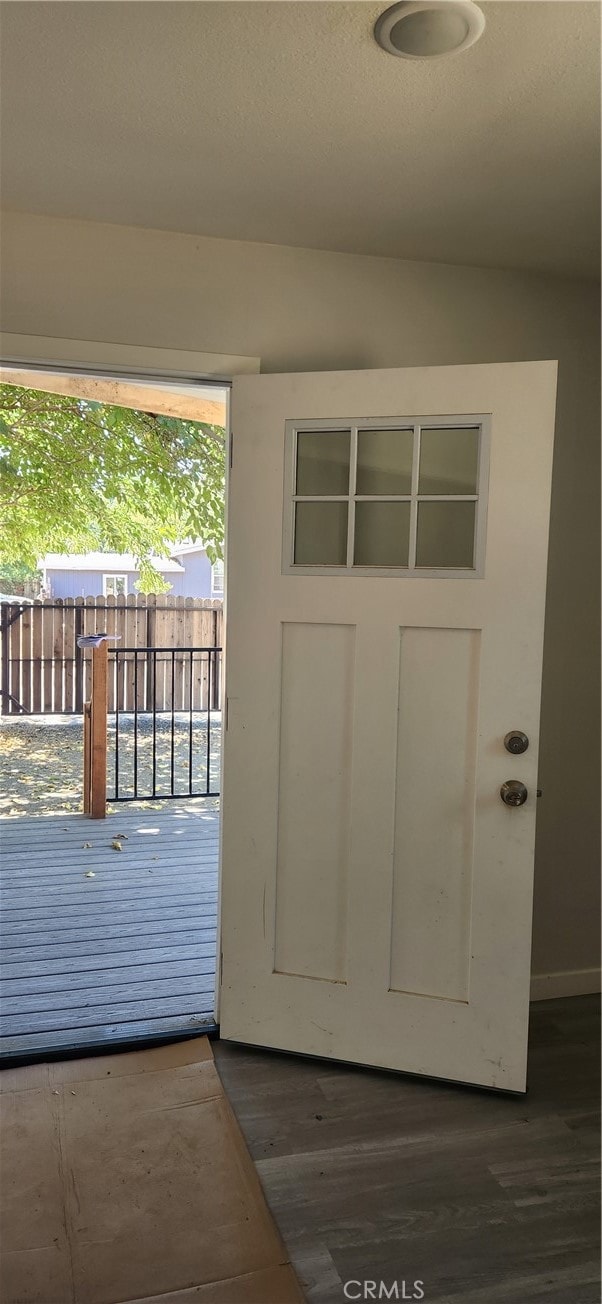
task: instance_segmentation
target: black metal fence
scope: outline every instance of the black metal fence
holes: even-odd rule
[[[110,653],[109,682],[113,680],[113,701],[118,706],[109,716],[109,755],[108,800],[114,802],[171,798],[218,797],[220,789],[221,701],[222,647],[119,647]],[[120,682],[126,675],[129,685],[127,693],[120,691]]]

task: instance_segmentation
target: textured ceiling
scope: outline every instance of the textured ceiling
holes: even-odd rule
[[[480,42],[464,55],[431,64],[391,58],[372,39],[373,22],[385,4],[333,2],[166,2],[8,3],[2,5],[3,202],[7,208],[248,240],[457,263],[527,268],[585,275],[596,273],[598,260],[599,6],[594,0],[493,0],[482,4],[488,24]]]

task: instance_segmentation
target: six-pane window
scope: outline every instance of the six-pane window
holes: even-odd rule
[[[294,427],[292,529],[292,565],[296,568],[340,568],[350,572],[359,570],[404,571],[418,574],[430,571],[475,571],[480,499],[484,493],[482,456],[483,424],[430,422],[356,424],[348,427],[313,429]]]

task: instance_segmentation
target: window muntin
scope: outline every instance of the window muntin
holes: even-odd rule
[[[295,513],[295,547],[294,560],[296,565],[313,566],[327,565],[346,566],[348,535],[348,503],[343,501],[321,501],[298,501]]]
[[[423,427],[420,436],[420,461],[418,491],[420,495],[456,495],[460,494],[477,495],[479,432],[478,428],[443,428]]]
[[[406,495],[411,493],[413,454],[413,429],[408,429],[358,429],[356,493],[360,495]]]
[[[296,491],[298,495],[316,495],[320,496],[347,494],[349,485],[350,447],[350,431],[299,431],[297,435],[297,452]]]
[[[449,568],[460,569],[473,569],[476,501],[423,500],[418,503],[416,550],[416,567],[440,569]]]
[[[475,576],[482,572],[485,531],[488,449],[488,418],[454,416],[407,421],[319,422],[287,422],[289,480],[292,490],[286,511],[284,568],[292,573],[371,574],[417,576]]]
[[[363,499],[355,502],[354,566],[379,566],[404,568],[408,566],[409,552],[411,507],[409,501],[388,501]]]

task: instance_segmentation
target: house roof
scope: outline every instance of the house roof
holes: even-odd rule
[[[205,552],[206,550],[205,546],[201,541],[197,541],[178,545],[172,551],[170,555],[173,557],[177,557],[191,554],[197,552]]]
[[[83,554],[68,554],[48,553],[39,563],[40,568],[50,570],[100,571],[107,573],[138,573],[139,565],[132,554],[124,554],[101,552],[90,552]],[[153,555],[150,559],[155,569],[162,573],[183,573],[184,569],[177,561]]]

